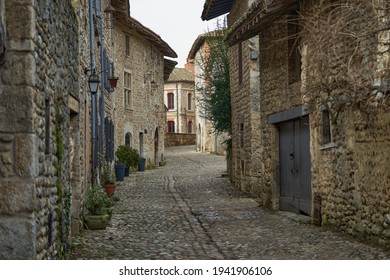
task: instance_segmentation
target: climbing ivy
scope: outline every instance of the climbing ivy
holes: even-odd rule
[[[63,119],[60,107],[58,105],[56,108],[56,125],[55,129],[56,135],[56,152],[57,162],[55,166],[57,179],[56,181],[57,197],[57,202],[56,211],[58,222],[58,226],[57,230],[58,234],[56,242],[56,246],[58,250],[58,258],[62,259],[65,255],[68,250],[69,246],[68,238],[70,227],[70,215],[71,199],[71,195],[69,191],[65,190],[62,180],[62,168],[63,162],[64,148],[62,130]]]

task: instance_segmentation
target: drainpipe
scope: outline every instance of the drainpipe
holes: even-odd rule
[[[94,175],[95,161],[94,153],[95,145],[96,123],[96,95],[92,95],[91,97],[92,101],[91,107],[92,113],[91,111],[92,132],[91,139],[92,137],[91,150],[91,163],[92,187],[94,186],[95,174]],[[92,74],[95,74],[94,53],[94,40],[93,19],[93,0],[89,0],[89,21],[90,43],[90,69]]]
[[[179,97],[178,82],[176,82],[176,104],[177,110],[176,108],[177,112],[177,131],[174,132],[178,133],[180,132],[179,116]]]
[[[101,100],[100,109],[101,125],[100,138],[102,151],[103,153],[104,147],[104,131],[105,103],[104,97],[105,89],[105,71],[102,71],[106,69],[107,69],[108,65],[105,65],[104,52],[104,44],[103,27],[102,20],[103,16],[102,15],[99,19],[99,27],[100,31],[99,35],[99,39],[101,43],[100,51],[101,61]],[[103,5],[101,0],[100,3],[100,11],[103,11]]]

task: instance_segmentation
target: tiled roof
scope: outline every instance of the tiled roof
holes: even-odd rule
[[[178,57],[175,51],[157,34],[148,28],[144,26],[138,21],[129,15],[128,5],[127,5],[125,0],[112,0],[111,3],[115,10],[115,20],[125,25],[125,26],[134,30],[151,43],[155,45],[161,52],[165,56],[173,58],[177,58]]]
[[[200,35],[197,38],[194,42],[191,48],[187,58],[190,59],[194,59],[196,54],[205,42],[207,38],[211,37],[220,36],[225,36],[226,30],[216,30],[208,32],[207,32]]]
[[[167,81],[168,82],[194,82],[194,78],[192,72],[189,71],[183,68],[175,68],[169,77]]]
[[[177,62],[169,59],[164,58],[164,81],[167,81],[170,75],[175,68],[175,67],[177,64]]]

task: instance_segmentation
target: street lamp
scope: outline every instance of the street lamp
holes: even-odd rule
[[[98,90],[98,86],[100,82],[98,75],[94,73],[92,73],[89,77],[88,82],[90,91],[92,95],[94,95],[96,94]]]

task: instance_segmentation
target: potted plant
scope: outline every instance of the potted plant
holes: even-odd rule
[[[130,168],[136,169],[139,163],[140,158],[137,150],[133,148],[126,145],[122,145],[117,148],[117,149],[115,154],[118,162],[124,163],[126,167],[130,170]]]
[[[88,229],[104,229],[107,227],[110,216],[107,213],[107,207],[111,204],[111,200],[101,186],[95,186],[88,189],[87,194],[87,198],[85,203],[85,207],[88,211],[88,215],[85,215],[84,218],[85,224]]]
[[[120,145],[117,149],[115,153],[116,158],[115,171],[116,176],[117,180],[122,181],[124,180],[125,172],[125,168],[128,167],[127,161],[128,162],[129,161],[130,151],[130,147],[129,147],[126,145]]]
[[[109,162],[105,161],[103,164],[103,167],[101,177],[101,181],[102,185],[106,192],[109,197],[113,196],[115,192],[116,188],[115,180],[115,176],[114,172],[113,172]]]
[[[138,152],[139,151],[134,148],[130,148],[130,155],[128,165],[129,163],[129,167],[134,168],[132,169],[136,170],[140,160],[140,156]]]

